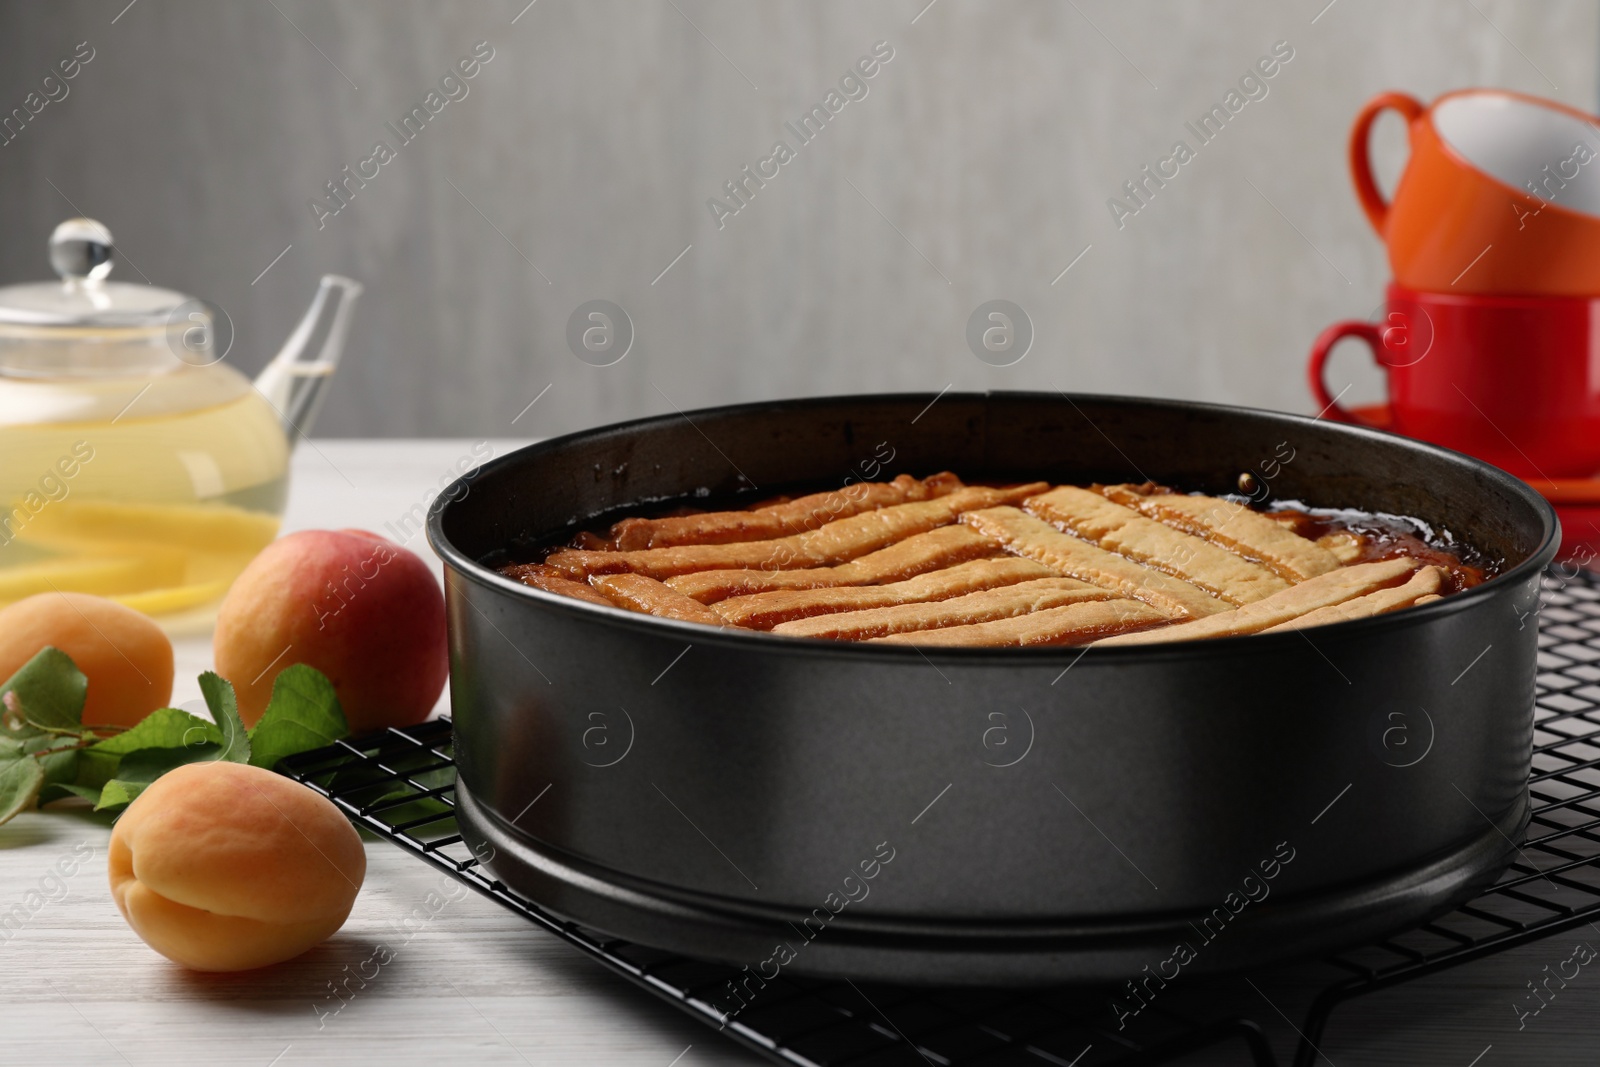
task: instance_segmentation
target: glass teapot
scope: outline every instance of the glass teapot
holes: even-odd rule
[[[81,217],[60,224],[50,239],[50,260],[61,281],[0,287],[0,605],[43,591],[78,591],[111,597],[157,618],[171,632],[204,628],[234,577],[277,533],[287,491],[288,456],[296,440],[308,431],[343,348],[358,282],[327,274],[303,319],[254,383],[223,362],[212,307],[183,294],[146,285],[109,281],[114,245],[107,227]]]

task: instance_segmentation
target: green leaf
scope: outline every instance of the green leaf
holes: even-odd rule
[[[41,806],[69,796],[76,796],[97,803],[102,793],[102,786],[91,787],[68,783],[46,783],[40,791],[37,803]]]
[[[121,759],[114,780],[126,783],[134,782],[148,784],[153,782],[163,774],[180,766],[192,763],[211,762],[224,758],[222,746],[211,742],[193,745],[178,748],[158,748],[144,749],[128,754]]]
[[[146,787],[167,772],[186,764],[215,761],[223,757],[223,747],[215,742],[208,742],[176,748],[148,748],[129,753],[121,758],[114,777],[104,783],[94,810],[103,810],[128,804]]]
[[[222,731],[214,724],[180,709],[168,707],[155,710],[133,727],[99,742],[91,747],[89,751],[120,756],[137,750],[149,748],[177,748],[210,742],[220,745],[224,743]]]
[[[82,727],[81,716],[87,689],[87,680],[68,655],[56,648],[47,646],[31,659],[0,687],[0,699],[12,693],[27,723],[38,729],[78,732]],[[15,736],[18,732],[14,727],[9,730]]]
[[[35,806],[40,789],[44,782],[45,773],[38,760],[17,750],[8,750],[0,759],[0,823],[7,822],[21,812]]]
[[[91,735],[86,732],[76,739],[57,734],[43,734],[23,740],[23,751],[35,757],[43,769],[45,785],[49,785],[75,781],[81,753],[78,743]]]
[[[106,783],[93,810],[99,811],[124,807],[131,802],[147,787],[148,783],[128,782],[114,779]]]
[[[320,672],[304,664],[295,664],[281,671],[275,679],[270,701],[262,717],[250,733],[251,751],[250,762],[256,766],[270,769],[287,756],[324,747],[348,735],[349,730],[332,683]]]
[[[218,758],[232,762],[249,763],[251,754],[251,742],[237,710],[236,695],[231,683],[214,672],[208,671],[199,676],[199,684],[207,705],[222,735],[222,753]]]
[[[21,715],[21,704],[12,694],[0,695],[0,738],[19,745],[26,741],[37,738],[53,738],[60,735],[42,730],[26,721]],[[12,710],[13,706],[18,710],[14,715]]]
[[[19,812],[44,802],[44,790],[50,790],[74,778],[79,750],[71,747],[72,741],[57,734],[34,732],[24,737],[0,736],[0,823],[7,821]],[[61,752],[48,753],[52,748],[64,748]]]
[[[92,747],[81,752],[73,782],[74,786],[92,789],[96,796],[106,782],[115,777],[121,756],[98,752]]]
[[[143,749],[177,749],[208,744],[213,746],[206,751],[214,754],[223,744],[223,734],[215,724],[177,708],[161,708],[152,712],[132,728],[103,740],[83,751],[73,784],[99,791],[108,781],[119,776],[118,766],[123,755]]]

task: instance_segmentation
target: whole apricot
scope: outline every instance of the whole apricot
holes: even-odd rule
[[[243,722],[252,726],[265,710],[277,672],[296,662],[315,667],[331,680],[351,730],[357,734],[385,727],[413,725],[427,718],[442,691],[448,671],[445,611],[442,591],[427,564],[415,554],[375,534],[357,530],[295,532],[271,544],[242,571],[219,608],[214,640],[216,671],[234,683]]]
[[[268,965],[295,957],[335,933],[347,919],[365,874],[366,856],[357,832],[331,802],[310,789],[265,769],[215,760],[181,766],[161,776],[132,802],[112,828],[107,865],[113,899],[133,930],[156,951],[183,966],[202,971],[239,971]]]
[[[32,595],[0,609],[0,682],[10,677],[45,646],[53,646],[68,654],[89,682],[82,720],[86,725],[133,726],[151,711],[170,703],[174,673],[174,652],[169,638],[149,617],[106,598],[75,592],[51,592]]]

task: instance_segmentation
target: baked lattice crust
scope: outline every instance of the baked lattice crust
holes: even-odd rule
[[[507,566],[502,573],[547,592],[681,621],[823,639],[942,646],[1135,644],[1283,631],[1380,614],[1435,599],[1447,592],[1447,568],[1403,552],[1368,553],[1360,534],[1345,528],[1308,538],[1279,517],[1221,498],[1178,494],[1157,486],[965,485],[950,473],[857,485],[745,510],[621,520],[604,537],[585,535],[581,547],[553,551],[542,563]]]

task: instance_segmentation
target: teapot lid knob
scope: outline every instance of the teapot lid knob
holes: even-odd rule
[[[49,240],[49,251],[52,267],[60,277],[69,282],[98,281],[108,276],[112,269],[113,239],[110,230],[101,222],[80,217],[67,219],[56,227]]]

